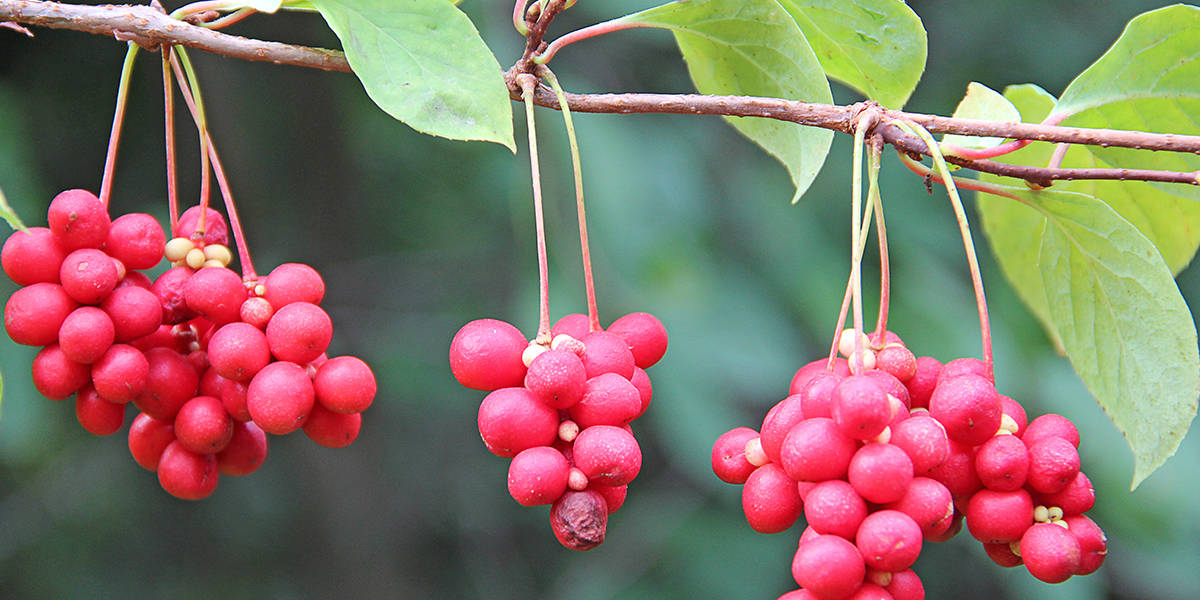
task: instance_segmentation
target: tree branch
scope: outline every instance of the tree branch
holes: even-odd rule
[[[884,109],[870,102],[839,106],[770,98],[684,94],[567,94],[567,102],[572,111],[595,113],[667,113],[770,118],[852,134],[855,118],[865,110],[879,111],[880,119],[871,134],[881,135],[886,142],[911,155],[929,155],[924,143],[889,125],[897,121],[909,120],[935,133],[942,133],[1172,152],[1200,153],[1200,136],[960,119]],[[163,45],[181,45],[235,58],[346,72],[351,71],[343,52],[233,36],[179,21],[147,6],[92,6],[30,0],[0,0],[0,22],[82,31],[134,42],[151,50]],[[1056,180],[1085,179],[1133,180],[1200,184],[1200,172],[1189,173],[1132,169],[1067,169],[1018,166],[991,161],[946,157],[950,162],[974,170],[1019,178],[1045,186]],[[564,0],[551,0],[544,12],[527,14],[530,33],[522,58],[505,74],[514,100],[522,99],[514,78],[521,73],[537,73],[532,57],[546,46],[542,39],[552,20],[564,8]],[[551,90],[539,86],[533,98],[538,105],[558,109],[558,100]]]

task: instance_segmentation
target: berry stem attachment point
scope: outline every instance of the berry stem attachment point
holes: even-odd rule
[[[887,323],[890,304],[890,263],[885,221],[880,190],[879,191],[878,176],[881,165],[882,141],[879,137],[872,137],[870,145],[870,152],[868,156],[869,173],[869,182],[868,197],[870,206],[868,210],[873,209],[876,222],[877,239],[880,253],[880,288],[879,309],[875,332],[881,345],[885,342],[884,335],[887,329]]]
[[[513,23],[514,27],[520,35],[524,36],[528,35],[529,31],[528,27],[525,21],[526,8],[528,0],[516,0],[513,15]]]
[[[128,96],[129,84],[136,55],[139,49],[137,45],[130,42],[123,63],[118,88],[114,115],[102,178],[99,197],[105,208],[109,206],[119,142]]]
[[[588,237],[580,152],[569,106],[562,88],[553,72],[547,67],[542,66],[538,73],[548,82],[558,97],[568,137],[572,161],[577,205],[578,227],[579,225],[582,260],[587,300],[590,331],[599,331],[601,327],[598,312]]]
[[[207,133],[206,113],[196,74],[187,52],[182,46],[175,46],[172,50],[184,73],[177,76],[180,82],[184,81],[186,73],[187,86],[194,101],[194,108],[193,116],[200,132],[199,139],[200,146],[201,174],[200,197],[199,204],[201,208],[198,216],[196,230],[192,236],[192,240],[203,240],[206,230],[206,221],[211,192],[209,144]],[[193,108],[190,104],[189,109]]]
[[[537,247],[539,270],[539,327],[535,341],[546,346],[552,341],[549,309],[549,290],[547,256],[544,228],[543,207],[537,144],[533,94],[538,80],[532,75],[523,73],[518,78],[526,108],[527,125],[530,155],[531,171],[537,240]]]
[[[162,70],[164,89],[164,107],[167,193],[170,231],[174,231],[179,216],[175,142],[175,131],[173,78],[170,59],[170,48],[165,46],[162,50]]]
[[[953,181],[958,188],[968,190],[987,193],[1015,200],[1019,200],[1016,196],[998,186],[971,179],[956,177],[952,177]],[[902,152],[897,153],[902,163],[912,171],[934,183],[945,185],[945,180],[931,169]]]
[[[650,25],[636,22],[622,22],[621,18],[596,24],[571,32],[560,37],[551,42],[542,53],[535,56],[531,61],[542,66],[552,60],[556,53],[564,47],[575,42],[622,30],[650,27]]]
[[[840,338],[842,334],[850,307],[854,288],[854,276],[853,271],[848,278],[828,358],[827,368],[831,373],[834,369],[835,360],[838,353]],[[859,229],[859,245],[852,248],[852,254],[857,253],[859,263],[865,248],[865,241],[871,225],[873,212],[869,204],[862,219],[862,223]]]
[[[255,9],[248,7],[244,7],[229,14],[207,23],[202,24],[201,26],[212,30],[218,30],[241,21],[250,16],[257,13]]]
[[[936,167],[946,187],[959,227],[968,261],[979,314],[983,359],[988,368],[989,374],[993,372],[993,356],[988,312],[981,274],[966,214],[954,180],[934,138],[925,128],[907,121],[895,121],[901,128],[920,138],[928,146]]]

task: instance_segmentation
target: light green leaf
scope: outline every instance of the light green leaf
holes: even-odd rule
[[[701,93],[761,96],[825,103],[832,103],[832,96],[821,65],[792,16],[775,0],[693,0],[675,2],[623,17],[618,22],[639,24],[671,30],[686,61],[692,78]],[[731,124],[782,162],[788,169],[796,188],[795,201],[807,190],[827,156],[832,139],[832,132],[771,119],[749,118],[728,118]]]
[[[515,151],[511,104],[500,66],[467,16],[447,0],[311,0],[341,41],[351,68],[361,81],[368,94],[384,111],[420,132],[460,140],[484,140],[502,144]]]
[[[976,119],[1006,122],[1020,122],[1022,115],[1012,103],[1001,94],[978,82],[969,82],[966,92],[953,114],[954,118]],[[1005,142],[1004,138],[988,137],[978,137],[949,134],[943,137],[943,143],[966,148],[984,149],[995,147]]]
[[[0,190],[0,218],[2,218],[15,230],[24,230],[25,226],[19,218],[13,208],[9,205],[5,196],[2,190]]]
[[[889,108],[900,109],[914,90],[924,70],[927,56],[927,36],[920,18],[901,0],[778,0],[794,18],[811,45],[826,74]]]
[[[1106,53],[1072,82],[1063,93],[1053,112],[1070,115],[1063,125],[1197,135],[1200,131],[1200,79],[1200,8],[1184,5],[1174,5],[1142,14],[1130,21],[1123,33]],[[1157,169],[1187,172],[1200,170],[1200,156],[1184,153],[1148,152],[1117,148],[1096,148],[1091,151],[1105,164],[1129,168]],[[1169,194],[1200,200],[1200,191],[1197,187],[1174,184],[1151,184]]]

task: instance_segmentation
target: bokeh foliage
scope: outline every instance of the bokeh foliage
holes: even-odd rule
[[[656,399],[637,431],[646,463],[601,547],[581,555],[561,549],[547,528],[545,509],[522,509],[505,492],[505,462],[486,453],[474,428],[480,394],[456,385],[445,361],[449,340],[461,323],[484,315],[509,320],[532,335],[536,325],[536,277],[527,158],[492,144],[452,142],[419,135],[376,109],[353,77],[195,54],[216,141],[226,162],[260,270],[287,261],[307,261],[325,274],[336,333],[332,352],[359,354],[375,367],[382,390],[357,443],[342,451],[325,451],[299,435],[274,440],[265,467],[246,479],[225,478],[214,497],[196,504],[174,500],[129,457],[122,434],[97,440],[77,426],[70,407],[37,396],[27,377],[34,350],[0,340],[6,399],[0,426],[0,598],[90,597],[673,598],[772,598],[792,586],[788,567],[800,528],[770,537],[752,532],[741,517],[739,488],[721,483],[709,472],[708,455],[715,436],[736,425],[758,426],[768,406],[782,398],[793,369],[825,351],[848,271],[848,138],[835,137],[832,158],[799,205],[791,206],[787,171],[714,117],[578,115],[602,320],[640,309],[659,315],[673,338],[667,357],[652,370]],[[1054,587],[992,565],[967,535],[926,549],[917,565],[931,598],[1190,598],[1200,586],[1199,441],[1191,435],[1176,456],[1132,494],[1127,490],[1134,462],[1120,437],[985,253],[984,275],[993,311],[998,385],[1034,413],[1060,412],[1081,425],[1083,466],[1097,488],[1096,519],[1110,536],[1110,558],[1101,572]],[[0,29],[0,186],[26,223],[42,224],[49,199],[62,188],[98,188],[122,48],[110,39],[42,29],[33,40]],[[1033,81],[1055,94],[1108,47],[1131,16],[1162,3],[1130,0],[972,3],[912,1],[930,34],[927,74],[907,108],[948,115],[973,79],[996,89]],[[915,351],[945,359],[978,354],[978,335],[966,269],[949,206],[889,157],[882,175],[893,257],[893,326]],[[556,58],[556,73],[570,91],[690,91],[689,78],[667,32],[632,30],[581,44]],[[138,65],[115,187],[114,208],[166,216],[160,81],[155,63]],[[584,308],[566,144],[557,112],[540,110],[555,317]],[[312,14],[250,18],[232,33],[333,47],[337,38]],[[520,52],[507,1],[465,0],[460,4],[504,64]],[[562,17],[556,33],[657,4],[648,0],[583,1]],[[182,189],[197,189],[195,141],[181,126]],[[1177,279],[1196,315],[1200,270],[1192,264]],[[858,99],[835,85],[836,102]]]

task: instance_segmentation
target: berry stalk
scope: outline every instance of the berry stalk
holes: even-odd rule
[[[186,79],[195,103],[189,105],[189,110],[194,107],[193,116],[199,130],[200,156],[201,164],[200,209],[196,230],[191,239],[203,240],[206,229],[207,210],[209,205],[211,185],[210,176],[210,159],[208,149],[210,142],[207,135],[207,126],[203,100],[194,68],[185,49],[181,46],[175,46],[172,51],[183,71],[177,75],[183,91],[182,82]]]
[[[956,186],[961,189],[982,192],[1015,200],[1019,200],[1016,196],[997,186],[972,179],[951,176],[951,178]],[[945,185],[945,180],[931,169],[902,152],[898,152],[898,156],[902,163],[912,171],[926,179],[930,182]]]
[[[99,197],[106,210],[109,205],[120,136],[127,104],[129,84],[131,77],[135,58],[139,48],[136,44],[130,43],[123,62],[117,94],[116,105],[105,162]]]
[[[878,176],[881,165],[881,158],[882,148],[880,139],[873,137],[868,158],[870,183],[868,193],[869,202],[875,215],[877,236],[880,254],[880,292],[879,309],[875,333],[883,343],[883,336],[887,329],[888,314],[890,303],[890,263],[885,221],[878,181]]]
[[[530,153],[531,171],[537,240],[537,247],[539,270],[539,325],[536,342],[548,345],[551,340],[551,325],[549,313],[549,291],[547,255],[544,228],[543,207],[537,144],[533,97],[533,91],[537,84],[536,79],[531,75],[526,74],[518,78],[526,108],[527,125]]]
[[[543,67],[540,72],[558,96],[567,132],[572,160],[576,198],[576,204],[584,275],[588,309],[590,331],[599,331],[601,327],[598,312],[588,238],[580,152],[569,106],[564,93],[556,77],[549,68]]]
[[[162,70],[164,90],[164,119],[166,162],[166,171],[169,219],[170,230],[173,232],[178,220],[178,195],[176,171],[175,132],[173,80],[170,59],[170,48],[164,47],[162,51]]]
[[[560,49],[575,42],[622,30],[648,27],[652,26],[642,23],[622,22],[618,19],[592,25],[566,34],[552,41],[542,53],[533,58],[534,63],[543,65],[549,62]]]
[[[210,22],[200,25],[208,29],[217,30],[234,24],[241,21],[257,12],[254,8],[244,7],[224,16]]]
[[[853,272],[848,279],[828,358],[828,370],[833,372],[836,357],[838,352],[839,342],[849,310],[853,293]],[[869,204],[863,217],[860,231],[860,245],[851,251],[856,252],[860,262],[862,254],[865,250],[865,238],[870,227],[873,213],[872,206]]]
[[[513,23],[514,27],[522,36],[526,36],[529,32],[528,27],[525,22],[525,16],[527,0],[516,0],[513,13]]]
[[[862,342],[863,328],[862,293],[861,271],[862,251],[865,236],[862,229],[862,162],[867,124],[864,120],[860,120],[856,127],[853,145],[852,186],[852,212],[851,269],[853,322],[855,341],[853,358],[857,357],[861,365],[863,346]],[[851,359],[851,372],[858,372]]]

